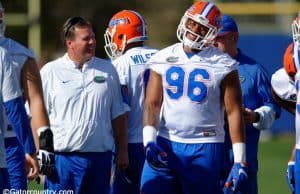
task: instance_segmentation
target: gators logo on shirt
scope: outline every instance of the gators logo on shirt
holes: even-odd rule
[[[239,76],[239,80],[241,84],[242,83],[245,81],[245,77],[243,76]]]
[[[179,59],[179,57],[177,57],[171,56],[167,58],[166,61],[172,63],[174,63],[178,61]]]

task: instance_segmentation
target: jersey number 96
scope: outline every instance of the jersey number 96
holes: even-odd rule
[[[206,69],[195,68],[195,69],[188,73],[183,70],[183,68],[179,67],[172,67],[167,70],[166,75],[166,81],[168,85],[167,86],[166,91],[169,97],[172,99],[176,100],[183,96],[187,96],[191,101],[195,102],[200,103],[204,100],[205,100],[208,92],[208,88],[205,82],[210,81],[210,75]]]

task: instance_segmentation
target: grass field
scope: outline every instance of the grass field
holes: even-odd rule
[[[291,193],[289,189],[286,181],[285,176],[287,165],[291,150],[295,141],[293,136],[282,136],[280,137],[273,137],[268,141],[264,142],[260,142],[259,149],[259,169],[258,178],[259,190],[259,194],[289,194]]]
[[[268,141],[260,142],[259,149],[259,169],[258,178],[259,190],[259,194],[290,194],[288,186],[285,179],[285,175],[287,164],[288,159],[294,142],[294,136],[277,136],[272,138]],[[29,189],[41,189],[41,186],[31,182],[29,185]]]

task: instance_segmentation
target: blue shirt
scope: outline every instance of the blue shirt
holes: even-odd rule
[[[279,106],[275,104],[273,100],[271,95],[271,91],[270,78],[267,72],[262,65],[258,64],[255,60],[246,55],[240,50],[236,59],[240,63],[238,67],[239,78],[241,86],[242,92],[243,106],[252,110],[254,110],[262,106],[269,106],[274,110],[276,114],[276,118],[280,117],[281,111]],[[246,160],[249,166],[250,171],[258,171],[258,163],[257,159],[258,149],[258,143],[260,134],[260,130],[256,129],[252,124],[245,124],[246,140]],[[231,149],[231,142],[230,137],[228,131],[228,126],[225,127],[226,131],[225,144],[226,149],[230,149]],[[233,161],[233,155],[231,150],[230,151],[230,165],[230,169]]]

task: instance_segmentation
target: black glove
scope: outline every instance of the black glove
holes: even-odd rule
[[[50,175],[54,172],[55,168],[54,148],[53,143],[53,134],[50,128],[45,128],[40,131],[39,132],[39,140],[40,148],[38,152],[37,157],[39,163],[40,169],[40,173],[48,176]]]

